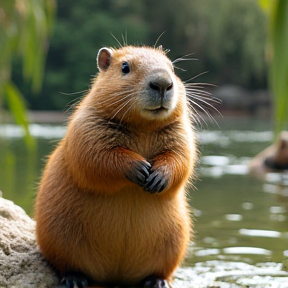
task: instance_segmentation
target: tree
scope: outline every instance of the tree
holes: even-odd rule
[[[219,85],[227,83],[239,85],[254,89],[266,87],[267,73],[267,66],[264,60],[265,45],[267,30],[267,17],[258,5],[258,0],[207,0],[203,1],[191,0],[154,0],[88,0],[78,1],[60,0],[57,5],[57,19],[49,50],[42,92],[36,97],[30,93],[25,93],[25,97],[32,109],[39,110],[67,109],[71,102],[75,103],[89,88],[90,80],[97,72],[95,59],[99,48],[106,46],[119,47],[111,33],[123,43],[122,34],[127,40],[128,44],[137,45],[143,44],[153,46],[160,35],[165,32],[157,43],[170,51],[168,55],[172,60],[189,53],[195,53],[189,58],[196,58],[200,61],[183,61],[177,65],[187,71],[175,70],[183,80],[191,78],[203,72],[210,71],[196,81],[212,83]],[[22,87],[17,67],[15,81]]]
[[[3,120],[4,109],[7,107],[12,113],[17,124],[22,125],[26,132],[26,143],[31,146],[33,141],[29,133],[27,116],[25,110],[25,102],[19,90],[12,80],[12,74],[13,60],[16,56],[21,59],[22,65],[23,77],[30,82],[33,91],[39,90],[42,83],[45,58],[48,47],[48,37],[51,32],[56,7],[55,0],[1,0],[0,5],[0,41],[1,45],[0,58],[0,112]]]

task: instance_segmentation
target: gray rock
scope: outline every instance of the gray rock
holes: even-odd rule
[[[0,197],[0,288],[29,288],[54,288],[59,287],[59,280],[53,271],[49,266],[41,254],[36,244],[35,235],[35,222],[27,215],[23,209],[17,206],[13,202],[4,199]]]

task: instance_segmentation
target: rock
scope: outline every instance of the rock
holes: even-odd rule
[[[35,236],[35,222],[28,216],[26,214],[23,209],[17,206],[11,201],[0,198],[0,288],[49,288],[61,287],[59,284],[59,280],[56,275],[41,254],[37,246]]]

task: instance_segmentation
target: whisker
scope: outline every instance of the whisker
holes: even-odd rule
[[[214,102],[216,105],[217,101],[213,99],[211,95],[203,94],[199,92],[197,92],[186,90],[186,92],[187,96],[194,97],[192,96],[198,97],[202,99],[204,99],[208,101],[213,102]]]
[[[185,83],[185,85],[198,86],[198,85],[209,86],[215,87],[217,86],[211,83],[201,82],[191,82],[189,83]],[[205,72],[203,73],[207,73],[209,72]],[[195,76],[198,77],[198,76],[199,75]]]
[[[194,89],[198,89],[202,90],[208,87],[216,87],[215,85],[208,83],[185,83],[184,86],[188,88]]]
[[[132,108],[136,102],[138,100],[131,98],[131,100],[134,100],[130,106],[122,116],[120,120],[120,124],[121,124],[125,116]]]
[[[200,99],[203,99],[209,102],[214,102],[212,103],[219,104],[219,105],[223,102],[218,98],[214,97],[211,95],[204,93],[192,91],[186,90],[186,92],[187,96]]]
[[[221,103],[220,99],[210,96],[211,95],[202,94],[198,92],[185,91],[187,92],[186,94],[188,98],[201,99],[201,101],[206,101],[207,103],[211,102],[216,104],[220,104]]]
[[[208,71],[204,71],[206,72],[203,72],[185,81],[184,82],[185,85],[188,84],[187,82],[191,81],[199,77],[208,73]],[[199,84],[204,84],[205,83],[201,83]],[[190,82],[189,84],[191,84]],[[195,84],[194,82],[193,84]],[[200,83],[196,83],[198,84]]]
[[[167,32],[165,31],[161,33],[157,39],[153,47],[156,48],[157,45],[160,39],[163,35],[164,34]]]
[[[83,94],[88,92],[89,90],[90,89],[86,89],[81,91],[68,93],[66,92],[58,92],[61,94],[67,96],[80,94],[84,93]]]
[[[69,113],[70,111],[71,110],[75,108],[79,103],[81,101],[84,94],[80,96],[74,99],[73,99],[68,103],[66,105],[64,109],[64,111],[65,115]],[[79,93],[81,92],[76,92]]]
[[[109,117],[111,120],[115,118],[120,111],[126,106],[129,100],[130,101],[132,100],[130,99],[127,101],[126,101],[119,106],[118,106],[113,110]],[[113,113],[113,116],[110,116],[112,115]],[[116,111],[115,113],[113,112]]]
[[[122,35],[123,45],[126,46],[128,45],[128,41],[127,30],[126,30],[125,34],[125,38],[123,34]]]
[[[184,61],[190,61],[199,60],[195,58],[179,58],[175,60],[171,63],[173,64],[178,63]]]
[[[115,118],[117,115],[118,114],[122,111],[120,110],[123,110],[127,104],[128,105],[133,99],[134,98],[130,98],[130,99],[126,101],[119,107],[118,107],[112,111],[112,113],[117,109],[116,113],[111,117],[110,118],[111,120]]]
[[[124,95],[125,95],[123,98],[120,98],[113,102],[113,103],[117,103],[129,97],[133,94],[133,90],[132,89],[128,91],[126,90],[127,91],[122,91],[109,97],[102,101],[97,104],[101,104],[100,105],[107,103],[108,102],[112,102],[110,101],[115,99],[115,97],[118,97]],[[128,94],[126,95],[124,94]]]
[[[177,63],[181,61],[185,61],[186,59],[189,60],[187,59],[194,60],[199,60],[195,58],[186,58],[184,57],[188,57],[195,54],[195,52],[192,53],[190,53],[175,59],[176,60],[172,61],[172,64]]]
[[[173,67],[179,70],[186,72],[187,70],[184,69],[173,65]]]
[[[108,102],[111,100],[114,100],[115,98],[119,100],[118,97],[126,94],[130,92],[133,92],[131,91],[123,91],[123,93],[118,93],[113,95],[109,95],[109,97],[108,97],[104,100],[98,103],[100,103],[100,104]],[[120,100],[122,99],[124,98],[120,98]]]
[[[209,92],[204,90],[192,88],[186,87],[185,86],[185,90],[191,92],[189,91],[197,93],[204,95],[208,96],[206,97],[211,97],[212,93]]]
[[[68,103],[67,104],[66,106],[69,106],[69,110],[70,109],[80,102],[82,98],[82,96],[80,97],[78,97],[72,100]]]
[[[205,120],[199,112],[194,106],[193,103],[194,101],[188,98],[187,97],[187,101],[189,106],[191,110],[190,109],[191,114],[190,112],[190,117],[192,117],[192,120],[198,125],[202,127],[202,123],[205,123],[206,127],[207,125],[207,124]],[[196,104],[195,106],[197,106]]]
[[[194,99],[198,100],[202,103],[203,103],[209,107],[213,110],[214,110],[222,116],[222,115],[219,110],[208,102],[203,99],[203,98],[191,95],[189,96],[192,97]]]
[[[107,107],[108,109],[110,106],[114,106],[114,105],[119,103],[123,104],[120,102],[124,102],[126,99],[130,98],[130,95],[128,95],[124,97],[120,99],[119,99],[116,101],[111,102]],[[100,104],[103,105],[103,103]]]
[[[123,46],[120,41],[116,38],[116,36],[111,33],[113,32],[110,32],[110,34],[116,41],[121,48],[123,48]]]
[[[187,93],[187,95],[191,96],[195,95],[199,98],[204,99],[210,102],[212,102],[216,104],[221,104],[222,102],[219,98],[213,97],[213,96],[210,92],[203,90],[202,91],[203,87],[199,86],[191,85],[185,85],[185,89]]]
[[[189,105],[192,110],[190,115],[193,119],[195,122],[196,123],[202,127],[202,122],[205,123],[206,127],[207,125],[207,124],[203,117],[202,116],[192,104],[192,102],[191,104],[189,100]],[[195,113],[196,115],[193,114]],[[200,119],[202,120],[199,120]]]
[[[207,115],[210,120],[210,121],[215,122],[215,120],[208,111],[205,110],[201,105],[194,101],[190,99],[189,100],[189,101],[193,106],[196,105],[200,110],[201,111],[202,111]],[[195,111],[197,111],[197,115],[200,117],[201,117],[202,120],[205,124],[207,127],[207,123],[200,114],[194,106],[194,110]],[[218,125],[217,121],[216,124]]]
[[[199,101],[204,101],[208,103],[210,102],[211,103],[215,104],[220,105],[221,103],[218,98],[209,98],[205,97],[207,96],[203,97],[200,95],[195,94],[192,96],[187,94],[189,98],[190,97],[191,97],[195,99],[199,99]],[[215,108],[214,105],[213,107]]]
[[[213,122],[219,127],[218,123],[217,122],[211,114],[198,103],[195,101],[191,99],[188,99],[188,100],[191,104],[195,105],[208,116],[209,119]],[[221,113],[213,106],[208,104],[209,103],[204,103],[206,104],[209,106],[210,106],[214,109],[221,115]],[[206,125],[208,124],[204,121]],[[198,112],[197,114],[199,115]]]

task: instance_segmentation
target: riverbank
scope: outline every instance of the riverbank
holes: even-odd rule
[[[28,118],[31,123],[36,123],[43,124],[47,123],[51,124],[55,124],[66,123],[69,117],[69,113],[61,111],[33,111],[29,110],[27,114],[28,114]]]

